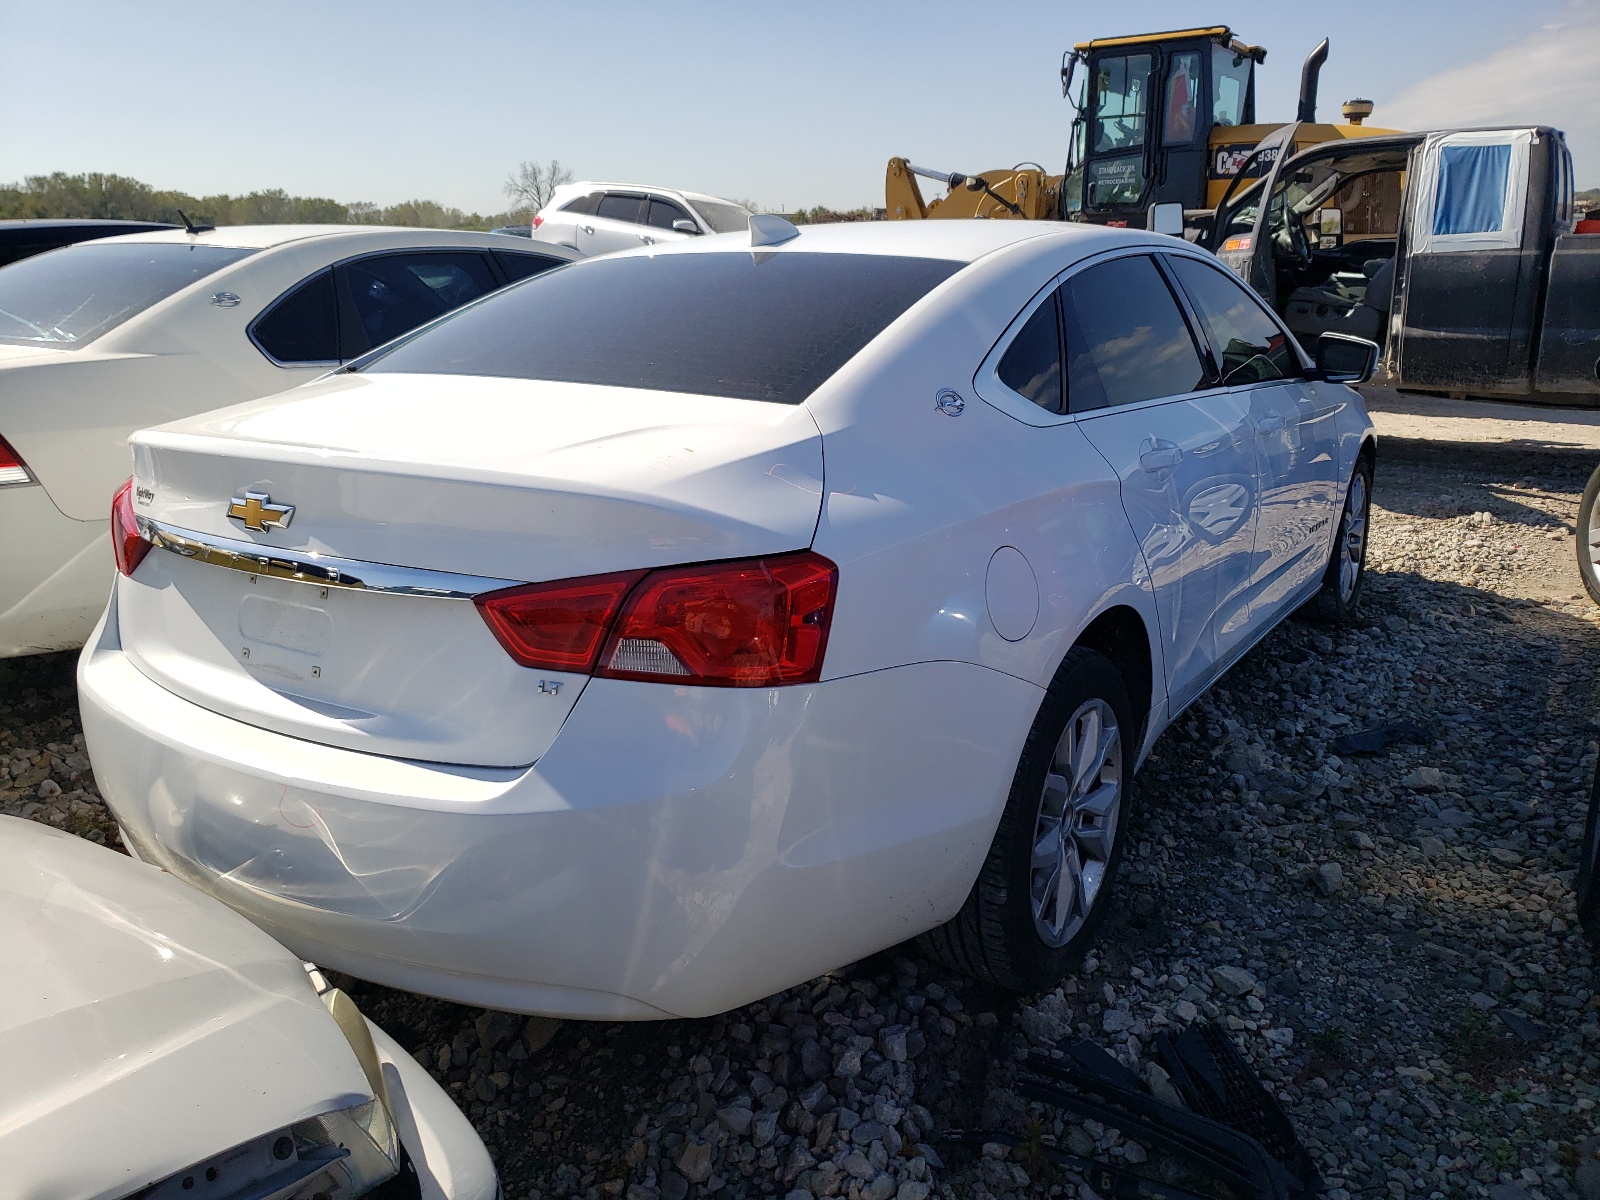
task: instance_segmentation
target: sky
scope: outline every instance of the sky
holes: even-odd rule
[[[1076,40],[1208,24],[1222,17],[1243,40],[1270,48],[1258,75],[1258,117],[1270,121],[1292,116],[1302,59],[1323,35],[1331,38],[1318,115],[1335,121],[1341,100],[1359,95],[1377,102],[1372,124],[1401,128],[1539,121],[1567,130],[1581,187],[1600,187],[1600,0],[1348,0],[1338,5],[1230,1],[1205,10],[1166,0],[1112,6],[1069,0],[1001,4],[817,0],[804,4],[612,4],[334,0],[176,4],[99,0],[0,0],[0,183],[50,171],[118,173],[196,194],[268,189],[385,204],[421,197],[485,214],[505,209],[504,180],[520,161],[558,159],[581,178],[656,183],[754,201],[768,209],[882,204],[884,164],[897,153],[921,165],[971,173],[1033,159],[1060,170],[1072,112],[1059,95],[1060,54]]]

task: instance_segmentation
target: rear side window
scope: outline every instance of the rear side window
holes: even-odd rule
[[[1184,394],[1205,386],[1205,367],[1176,301],[1151,258],[1137,256],[1117,259],[1088,268],[1066,281],[1060,289],[1068,359],[1068,400],[1072,411],[1083,411]]]
[[[577,198],[563,205],[559,211],[570,212],[587,215],[595,215],[598,206],[603,193],[595,192]]]
[[[648,223],[654,227],[669,230],[673,229],[673,222],[679,220],[692,220],[687,212],[673,202],[653,197],[649,201]]]
[[[911,305],[965,265],[945,260],[867,255],[782,252],[759,254],[740,252],[667,254],[592,260],[547,273],[470,308],[392,349],[365,368],[370,371],[513,377],[698,394],[795,404],[807,397]]]
[[[334,276],[332,269],[325,269],[297,286],[275,303],[253,323],[250,333],[257,346],[279,363],[332,363],[340,359]]]
[[[428,252],[377,256],[348,263],[340,268],[350,301],[348,327],[344,335],[345,357],[351,357],[386,343],[455,308],[499,287],[483,255],[473,252]]]
[[[255,252],[251,249],[181,243],[110,243],[89,241],[31,257],[0,267],[0,343],[73,349],[85,345],[180,290]]]
[[[1218,361],[1221,387],[1274,380],[1302,375],[1301,365],[1291,339],[1262,309],[1250,293],[1234,276],[1192,259],[1174,256],[1166,258],[1195,310]]]
[[[1028,319],[1000,360],[996,372],[1001,382],[1045,410],[1058,413],[1063,411],[1061,341],[1056,299],[1053,294]]]
[[[643,196],[615,194],[608,193],[601,199],[596,215],[603,218],[633,223],[643,223],[643,209],[645,202]]]
[[[510,283],[522,279],[562,265],[565,260],[545,255],[494,250],[493,255]]]

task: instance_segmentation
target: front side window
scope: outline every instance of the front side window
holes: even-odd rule
[[[644,196],[608,193],[601,200],[595,215],[602,218],[637,224],[643,223],[644,218],[643,211],[645,201]]]
[[[183,243],[115,243],[88,241],[31,257],[0,267],[0,343],[73,349],[83,346],[182,289],[255,252],[251,249]]]
[[[1145,141],[1151,56],[1146,54],[1100,58],[1096,72],[1092,143],[1095,153],[1142,147]]]
[[[1173,55],[1163,119],[1162,141],[1164,145],[1183,145],[1193,141],[1199,129],[1199,108],[1201,85],[1201,55],[1197,52],[1186,52]]]
[[[325,269],[298,285],[275,303],[253,323],[250,333],[258,347],[280,364],[334,363],[340,360],[336,297],[333,269]]]
[[[1251,59],[1224,46],[1214,45],[1212,53],[1212,108],[1214,125],[1232,126],[1250,123],[1254,115],[1249,109],[1249,89],[1253,63]]]
[[[1068,360],[1067,395],[1070,411],[1078,412],[1185,394],[1205,386],[1206,371],[1177,303],[1151,258],[1136,255],[1092,266],[1065,281],[1060,290]]]
[[[649,201],[648,224],[656,228],[672,230],[675,221],[684,220],[693,222],[688,213],[675,203],[653,196]]]
[[[499,287],[482,255],[474,252],[428,252],[377,256],[348,263],[340,268],[351,304],[354,329],[345,330],[345,358],[349,358],[386,343],[455,308]]]
[[[1028,319],[1000,360],[995,372],[1002,383],[1046,411],[1057,413],[1063,412],[1061,342],[1056,299],[1051,295]]]
[[[576,269],[547,272],[473,306],[404,342],[363,368],[372,371],[524,378],[799,404],[914,303],[965,265],[940,259],[790,251],[774,253],[679,253],[589,260]]]
[[[1263,310],[1250,293],[1236,278],[1195,259],[1174,256],[1167,259],[1192,305],[1218,359],[1221,387],[1281,379],[1302,375],[1301,364],[1291,338]]]

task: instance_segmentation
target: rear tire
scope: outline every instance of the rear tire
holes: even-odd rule
[[[1592,601],[1600,605],[1600,510],[1597,500],[1600,496],[1600,467],[1591,476],[1583,493],[1579,508],[1576,532],[1576,549],[1580,575],[1585,589]]]
[[[1138,729],[1123,680],[1109,659],[1092,650],[1078,646],[1068,653],[1046,696],[1026,742],[993,843],[965,904],[950,922],[921,936],[921,945],[944,965],[983,982],[1025,994],[1050,987],[1078,964],[1104,916],[1126,838]]]
[[[1364,582],[1374,461],[1364,452],[1358,460],[1349,485],[1329,563],[1325,571],[1322,588],[1312,600],[1312,611],[1318,619],[1326,623],[1343,624],[1353,620],[1360,601]]]

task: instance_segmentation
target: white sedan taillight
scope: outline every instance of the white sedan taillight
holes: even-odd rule
[[[816,682],[820,676],[839,573],[834,563],[810,551],[763,558],[557,581],[508,589],[478,597],[476,605],[503,646],[521,665],[628,679],[718,686],[753,687]]]
[[[0,437],[0,486],[32,483],[34,480],[26,465],[18,454],[4,439]]]
[[[131,478],[115,493],[111,511],[111,530],[113,549],[118,570],[130,577],[151,547],[151,543],[141,535],[133,508],[133,492],[134,482]]]

